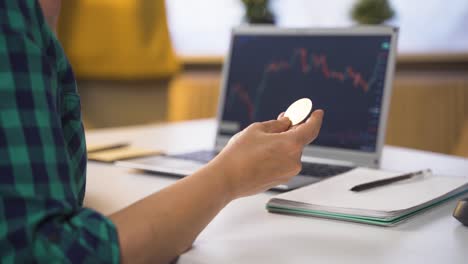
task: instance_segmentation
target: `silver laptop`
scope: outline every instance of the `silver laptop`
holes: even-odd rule
[[[291,29],[271,27],[242,27],[234,29],[232,33],[230,51],[224,63],[222,89],[217,117],[218,126],[213,149],[194,152],[152,157],[118,162],[118,165],[148,171],[179,176],[190,175],[212,159],[227,143],[232,136],[252,123],[274,119],[294,101],[305,96],[314,102],[314,109],[325,109],[325,115],[320,135],[312,144],[305,147],[302,158],[303,168],[300,174],[287,183],[274,187],[275,190],[284,191],[293,189],[344,173],[358,166],[379,167],[384,140],[393,78],[398,29],[378,26],[372,27]]]

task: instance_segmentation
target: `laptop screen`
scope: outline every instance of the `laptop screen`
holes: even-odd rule
[[[231,136],[243,129],[253,122],[276,119],[278,114],[286,110],[289,105],[298,99],[306,97],[313,101],[313,109],[325,109],[324,122],[319,136],[313,144],[317,146],[372,152],[376,150],[377,138],[387,66],[387,61],[390,50],[391,35],[300,35],[265,35],[235,35],[233,39],[225,92],[224,105],[219,130],[220,135]]]

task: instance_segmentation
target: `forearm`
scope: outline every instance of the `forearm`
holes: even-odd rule
[[[179,181],[171,186],[160,191],[110,216],[111,219],[117,227],[120,243],[122,261],[136,263],[146,262],[157,263],[167,263],[188,249],[201,231],[231,199],[224,175],[227,171],[214,163],[210,164],[196,173]]]
[[[321,124],[323,115],[323,111],[315,111],[305,123],[289,130],[291,123],[288,118],[252,124],[226,146],[220,154],[209,164],[198,172],[159,192],[154,194],[111,216],[118,229],[122,261],[161,263],[167,263],[189,248],[197,236],[212,219],[227,203],[236,198],[255,194],[287,181],[301,170],[301,156],[304,145],[309,144],[318,134]]]

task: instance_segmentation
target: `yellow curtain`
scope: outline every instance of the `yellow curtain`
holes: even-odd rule
[[[164,0],[67,0],[62,2],[63,7],[58,30],[59,37],[78,77],[86,79],[144,79],[168,77],[178,71],[179,65],[172,46],[169,34]]]

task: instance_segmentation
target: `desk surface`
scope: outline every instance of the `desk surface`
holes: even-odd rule
[[[366,263],[465,263],[468,258],[468,229],[457,222],[451,215],[456,201],[452,201],[413,218],[397,227],[385,228],[331,220],[268,213],[265,209],[265,204],[275,193],[268,192],[234,201],[225,208],[220,213],[197,238],[192,249],[180,257],[178,263]],[[173,183],[175,178],[143,174],[139,172],[104,164],[89,162],[87,188],[85,205],[106,214],[114,212],[140,199]],[[213,141],[215,125],[214,120],[204,120],[172,124],[89,131],[86,138],[90,143],[120,141],[129,141],[136,145],[154,148],[172,152],[177,152],[210,147]],[[439,154],[386,146],[383,153],[383,168],[397,170],[409,170],[430,167],[437,173],[453,176],[468,176],[468,159]]]

